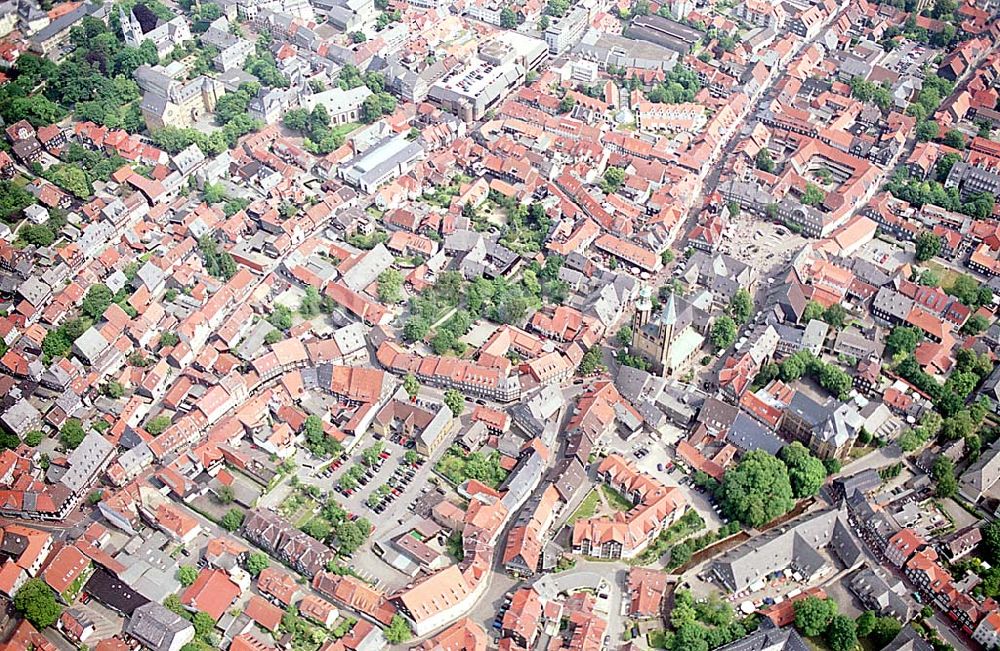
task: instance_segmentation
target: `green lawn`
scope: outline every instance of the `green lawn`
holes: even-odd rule
[[[630,511],[635,505],[624,495],[615,489],[605,485],[601,485],[600,489],[609,506],[617,511],[626,512]]]
[[[935,271],[938,275],[940,279],[940,288],[945,289],[951,287],[957,277],[961,275],[959,272],[944,266],[937,262],[931,260],[923,263],[923,265]]]
[[[569,519],[568,524],[572,524],[578,520],[590,518],[594,515],[600,502],[600,496],[596,489],[590,492]]]
[[[313,510],[317,504],[310,500],[308,504],[295,513],[297,519],[293,520],[296,527],[300,527],[313,518]]]
[[[353,123],[347,123],[331,127],[331,132],[335,135],[339,135],[345,137],[357,129],[363,126],[361,123]]]
[[[816,637],[805,637],[803,638],[809,648],[815,651],[829,651],[829,647],[821,636]]]

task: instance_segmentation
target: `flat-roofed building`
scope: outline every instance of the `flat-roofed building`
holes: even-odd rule
[[[545,31],[544,35],[550,53],[559,54],[569,49],[581,37],[588,25],[589,14],[586,8],[578,5],[571,10],[566,16],[552,23]]]
[[[370,193],[383,184],[408,172],[412,167],[425,153],[420,143],[408,141],[406,132],[387,137],[350,160],[340,170],[340,176],[348,183],[366,192]]]
[[[526,71],[524,67],[518,63],[510,61],[496,65],[475,56],[462,68],[456,70],[432,85],[429,92],[429,98],[467,121],[473,121],[482,118],[488,109],[500,102],[507,94],[523,81]]]
[[[586,60],[596,62],[600,68],[605,69],[611,65],[620,68],[636,68],[654,70],[671,70],[676,64],[678,55],[676,51],[651,42],[629,39],[620,35],[601,32],[595,29],[588,29],[574,51]]]
[[[700,40],[703,34],[702,32],[675,21],[667,19],[657,15],[636,16],[624,34],[629,38],[650,42],[672,50],[682,55],[688,54],[692,51],[694,44]]]

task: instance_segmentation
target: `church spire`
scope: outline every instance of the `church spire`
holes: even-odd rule
[[[671,291],[666,299],[666,303],[661,313],[660,318],[662,325],[672,326],[676,324],[677,320],[677,316],[674,293]]]

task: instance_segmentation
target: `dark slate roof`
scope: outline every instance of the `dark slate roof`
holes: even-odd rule
[[[772,455],[776,455],[786,444],[783,440],[756,420],[744,413],[740,412],[727,432],[725,440],[744,451],[759,449],[763,450]]]
[[[84,586],[85,592],[107,606],[128,616],[132,615],[136,609],[148,603],[148,599],[132,589],[119,578],[102,568],[98,568]]]
[[[839,478],[835,480],[835,485],[842,491],[845,496],[850,496],[857,492],[865,493],[878,488],[881,484],[881,479],[877,471],[873,469],[867,469],[850,476]]]
[[[814,427],[818,426],[828,420],[832,412],[823,405],[817,402],[802,391],[797,391],[793,396],[788,407],[789,411],[793,412]]]

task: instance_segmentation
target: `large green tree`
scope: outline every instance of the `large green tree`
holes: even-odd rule
[[[922,262],[930,259],[940,254],[942,246],[941,238],[930,231],[923,231],[917,235],[915,242],[915,256],[918,261]]]
[[[730,300],[728,307],[728,312],[737,324],[745,324],[749,319],[753,312],[753,301],[749,291],[743,288],[739,288],[733,295]]]
[[[100,283],[96,283],[89,288],[85,296],[80,310],[86,315],[95,320],[99,319],[111,304],[113,297],[111,290],[105,285]]]
[[[846,616],[838,614],[832,618],[827,627],[825,634],[825,639],[831,651],[852,651],[858,643],[855,621]]]
[[[53,591],[42,579],[35,578],[27,580],[17,592],[14,598],[14,607],[20,613],[33,625],[39,630],[52,625],[58,620],[61,613],[61,608],[57,602]]]
[[[806,186],[801,198],[801,202],[806,205],[813,206],[818,205],[824,201],[826,196],[822,189],[810,182],[807,182]]]
[[[387,269],[378,275],[378,296],[380,301],[384,303],[398,303],[402,297],[403,276],[398,270],[392,269]]]
[[[465,399],[463,395],[457,391],[449,388],[444,395],[444,401],[455,417],[460,416],[464,409]]]
[[[192,585],[197,580],[198,570],[194,567],[189,565],[185,565],[178,568],[177,573],[177,579],[181,584],[181,585],[186,587]]]
[[[506,29],[516,29],[518,22],[517,14],[509,7],[504,7],[501,12],[500,17],[500,26]]]
[[[770,173],[775,171],[775,164],[769,152],[766,148],[761,148],[756,157],[755,163],[758,170]]]
[[[981,528],[982,540],[981,547],[989,563],[994,566],[1000,564],[1000,520],[986,524]]]
[[[794,623],[796,629],[802,634],[808,637],[815,637],[823,634],[838,611],[836,603],[831,599],[823,599],[813,596],[809,596],[794,603],[793,607],[795,616]]]
[[[255,552],[249,556],[246,562],[246,567],[247,571],[250,575],[255,577],[259,575],[262,571],[270,566],[270,560],[268,556],[259,552]]]
[[[241,510],[237,508],[231,508],[224,516],[221,522],[222,527],[231,532],[236,531],[242,524],[246,514]]]
[[[825,468],[821,460],[813,456],[803,444],[796,441],[782,449],[778,455],[787,468],[793,495],[797,498],[802,498],[814,495],[818,493],[826,476]]]
[[[80,420],[76,418],[69,418],[60,429],[60,439],[64,446],[69,449],[74,449],[80,445],[85,437],[86,433]]]
[[[415,376],[411,374],[407,374],[404,379],[403,384],[404,389],[412,400],[418,395],[420,387],[419,382]]]
[[[340,524],[336,530],[336,536],[339,550],[341,555],[348,556],[352,554],[364,543],[368,533],[358,526],[356,522],[347,521]]]
[[[716,319],[712,326],[710,335],[712,343],[717,350],[723,350],[732,345],[736,338],[737,332],[737,326],[733,319],[729,316],[723,315]]]
[[[393,615],[389,625],[384,632],[385,639],[392,644],[401,644],[412,638],[412,631],[404,618],[399,615]]]
[[[898,353],[911,353],[915,351],[917,346],[922,338],[922,332],[915,327],[901,326],[893,329],[886,339],[887,352],[891,355],[895,355]]]
[[[936,483],[936,487],[935,492],[937,496],[947,498],[955,495],[958,487],[955,471],[955,466],[953,461],[947,456],[941,455],[936,458],[932,465],[931,474]]]
[[[737,519],[748,527],[759,527],[789,511],[794,505],[793,494],[786,466],[775,457],[761,450],[752,450],[746,454],[736,467],[727,472],[720,487],[720,498],[724,510],[730,518]]]

